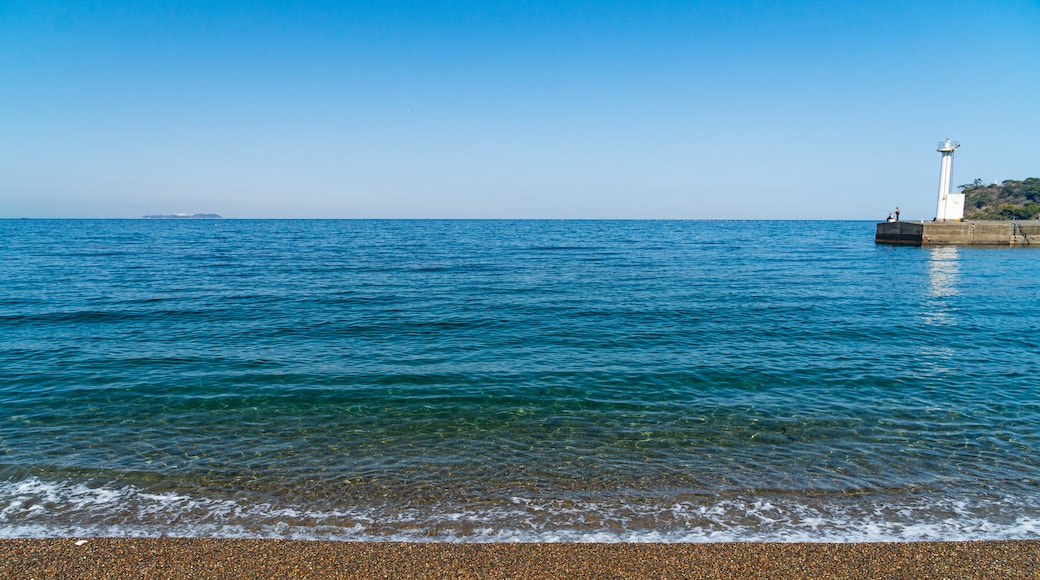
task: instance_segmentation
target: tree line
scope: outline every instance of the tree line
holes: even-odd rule
[[[984,185],[981,179],[976,179],[971,183],[958,186],[965,195],[965,207],[964,218],[980,220],[1040,219],[1040,178],[1031,177],[1021,181],[1006,180],[999,184]]]

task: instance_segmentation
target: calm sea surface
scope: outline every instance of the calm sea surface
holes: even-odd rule
[[[104,535],[334,538],[346,540],[520,541],[912,540],[1040,537],[1040,250],[876,246],[873,222],[483,221],[0,220],[0,536]]]

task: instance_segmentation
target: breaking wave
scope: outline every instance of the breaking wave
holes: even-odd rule
[[[496,504],[440,504],[413,506],[400,504],[346,505],[320,509],[238,497],[198,497],[172,491],[155,493],[130,485],[110,486],[71,482],[50,482],[34,477],[0,484],[0,537],[191,537],[434,542],[714,542],[743,541],[804,542],[932,541],[1034,539],[1040,537],[1040,506],[1017,497],[965,499],[928,494],[904,496],[897,501],[890,497],[799,497],[787,495],[737,495],[729,497],[683,497],[672,500],[544,499],[514,497]]]

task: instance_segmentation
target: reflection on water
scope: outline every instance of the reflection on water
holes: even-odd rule
[[[953,347],[948,345],[935,345],[922,347],[917,356],[917,360],[921,370],[927,375],[932,376],[956,372],[955,362],[959,354],[957,350]]]
[[[941,299],[959,294],[957,283],[960,273],[959,249],[955,247],[939,247],[930,249],[929,266],[929,295],[940,300],[929,301],[924,316],[924,322],[930,324],[945,325],[951,322],[947,307],[946,301]]]
[[[956,283],[960,273],[959,251],[958,247],[932,248],[929,263],[930,288],[932,296],[950,296],[958,294]]]

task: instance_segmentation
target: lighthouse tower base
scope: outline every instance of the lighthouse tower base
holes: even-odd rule
[[[952,193],[947,195],[943,201],[939,203],[939,211],[936,218],[938,221],[951,220],[958,221],[962,219],[964,214],[965,194],[961,193],[953,194]]]
[[[1004,246],[1040,247],[1040,221],[944,221],[922,222],[903,221],[877,223],[875,243],[914,245],[922,246],[929,245]]]

